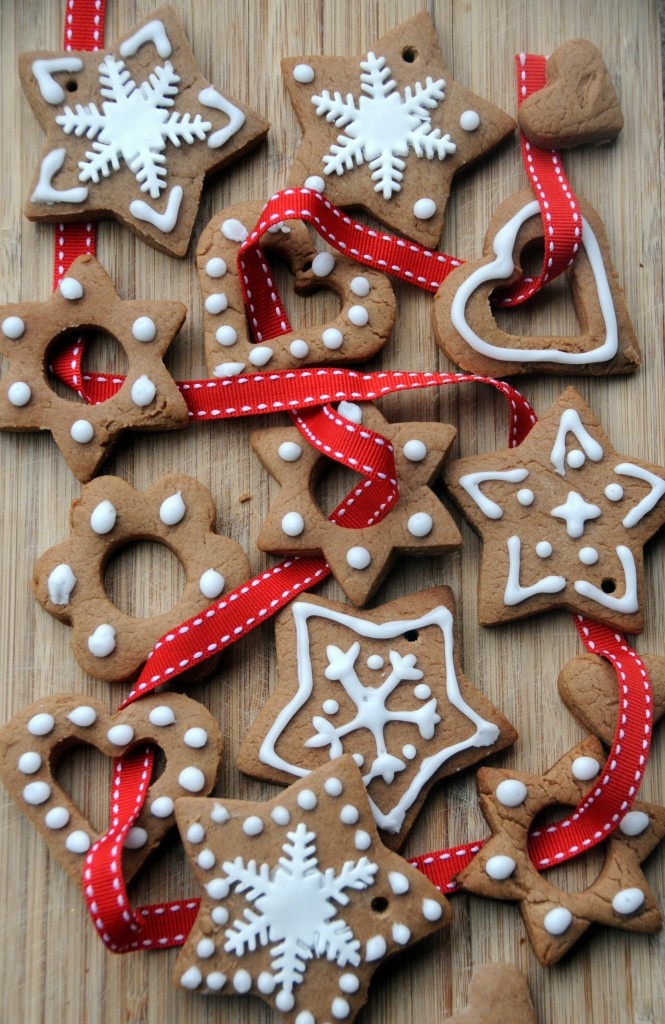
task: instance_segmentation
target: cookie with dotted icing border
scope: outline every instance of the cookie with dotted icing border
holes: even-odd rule
[[[544,229],[539,207],[528,187],[512,196],[498,208],[486,232],[482,257],[460,265],[444,281],[436,294],[433,309],[433,327],[438,344],[447,356],[466,371],[496,377],[507,377],[535,373],[566,373],[580,375],[626,374],[635,371],[641,362],[640,348],[612,259],[605,227],[599,215],[585,200],[579,200],[583,223],[582,242],[566,277],[579,327],[577,333],[571,335],[510,333],[499,327],[490,302],[494,290],[521,279],[523,256],[530,246],[543,240]],[[542,296],[547,297],[547,288],[561,289],[561,283],[550,283]],[[524,311],[532,309],[538,297],[523,306]],[[521,306],[513,311],[513,317],[519,317]]]
[[[542,776],[501,769],[481,768],[476,776],[480,806],[493,835],[456,879],[464,890],[486,897],[517,902],[536,956],[544,966],[557,962],[594,923],[635,932],[654,932],[660,930],[663,921],[658,904],[647,883],[640,866],[665,836],[665,808],[636,801],[604,844],[605,859],[597,878],[581,892],[567,892],[548,881],[547,871],[539,872],[528,855],[528,833],[540,812],[558,805],[574,807],[582,800],[601,771],[605,759],[602,747],[596,737],[589,737],[566,754]]]
[[[144,491],[138,491],[119,477],[100,477],[84,487],[79,498],[73,502],[70,515],[71,537],[43,553],[34,566],[33,579],[34,596],[49,614],[72,626],[72,650],[77,661],[91,676],[111,682],[125,681],[136,675],[157,642],[176,623],[186,621],[249,577],[249,562],[242,548],[234,541],[215,532],[215,507],[208,489],[193,478],[182,474],[169,474],[161,477]],[[141,539],[166,546],[180,561],[186,580],[175,606],[162,614],[142,616],[128,614],[116,606],[107,594],[104,571],[114,553]]]
[[[511,1024],[537,1024],[537,1019],[531,998],[528,983],[523,973],[510,963],[488,963],[477,969],[472,976],[468,990],[468,1006],[466,1010],[445,1020],[441,1024],[493,1024],[497,1021],[505,1021]]]
[[[320,56],[288,57],[281,62],[283,77],[304,135],[288,175],[288,185],[314,187],[340,208],[361,208],[393,231],[428,246],[437,246],[443,227],[445,210],[455,173],[480,158],[513,133],[516,123],[502,110],[458,84],[445,66],[434,26],[429,16],[423,11],[389,31],[362,57]]]
[[[0,779],[22,812],[36,828],[54,855],[77,885],[81,885],[85,855],[102,834],[94,828],[56,780],[57,763],[74,747],[91,746],[112,759],[147,745],[159,747],[167,757],[162,775],[150,782],[145,802],[126,838],[122,855],[123,875],[128,884],[174,823],[174,800],[189,793],[208,795],[216,782],[223,750],[222,734],[214,718],[201,704],[181,694],[150,695],[114,714],[109,714],[101,702],[86,695],[62,694],[47,696],[19,712],[0,729]]]
[[[264,233],[261,244],[269,274],[265,286],[269,290],[273,285],[268,258],[284,261],[293,277],[294,292],[305,297],[324,289],[332,292],[340,299],[341,309],[335,318],[324,324],[291,328],[283,308],[276,308],[276,316],[281,318],[280,330],[289,328],[288,332],[265,338],[257,330],[253,341],[250,331],[253,310],[252,299],[246,315],[237,261],[240,245],[260,219],[263,203],[247,202],[228,208],[212,219],[202,233],[197,249],[197,266],[204,305],[204,334],[206,366],[209,376],[220,377],[305,366],[348,365],[367,360],[380,352],[390,334],[395,321],[396,303],[389,277],[376,271],[359,267],[355,261],[328,250],[316,252],[308,229],[301,221],[289,220],[275,224]]]
[[[307,1024],[328,1020],[352,1021],[366,1000],[372,973],[389,958],[450,922],[450,904],[425,877],[380,842],[360,773],[349,755],[297,782],[270,802],[185,798],[176,801],[176,821],[195,875],[203,890],[197,918],[176,963],[173,979],[177,987],[200,994],[257,995],[281,1012],[288,1024]]]
[[[363,605],[380,585],[398,553],[412,556],[442,554],[461,546],[461,536],[452,518],[429,486],[438,475],[455,437],[455,427],[438,423],[388,423],[372,403],[339,403],[337,414],[348,423],[349,434],[366,427],[387,439],[394,449],[399,497],[387,515],[379,524],[357,528],[347,528],[328,518],[316,503],[315,485],[328,460],[319,450],[305,442],[297,427],[270,428],[252,433],[251,443],[262,464],[281,485],[281,492],[272,503],[257,540],[259,550],[282,555],[296,554],[322,554],[348,599],[356,605]]]
[[[74,260],[67,274],[47,300],[6,304],[0,310],[0,353],[8,359],[8,367],[0,382],[0,429],[18,431],[50,430],[71,471],[83,482],[89,481],[125,431],[184,429],[189,421],[186,403],[162,360],[185,318],[186,308],[181,302],[122,300],[105,270],[92,256],[84,255]],[[125,381],[114,396],[99,404],[83,406],[58,395],[50,385],[46,368],[55,342],[63,336],[87,328],[99,329],[113,336],[125,354],[128,365]]]
[[[462,673],[454,598],[450,588],[439,587],[402,597],[361,614],[350,614],[350,606],[314,597],[299,597],[280,613],[275,622],[279,684],[248,730],[237,757],[239,770],[268,781],[286,784],[349,752],[361,770],[383,844],[393,849],[401,848],[433,784],[512,744],[518,735],[510,724]]]
[[[624,121],[618,96],[601,53],[588,39],[570,39],[557,47],[546,62],[546,86],[523,100],[518,112],[518,122],[521,130],[530,142],[544,149],[570,148],[584,144],[600,145],[612,141],[623,128]]]
[[[202,77],[177,15],[169,5],[152,12],[113,46],[98,51],[34,52],[20,55],[19,70],[23,91],[48,138],[31,184],[24,212],[30,220],[51,222],[88,221],[114,217],[152,247],[173,255],[185,256],[198,209],[204,178],[236,160],[266,137],[270,124],[248,107],[223,94]]]
[[[616,673],[613,667],[605,658],[585,652],[570,660],[559,673],[557,683],[560,696],[573,715],[584,729],[600,738],[605,746],[611,747],[613,741],[618,718],[619,704]],[[652,720],[654,724],[665,714],[665,657],[650,654],[640,656],[650,680],[652,695]]]
[[[479,618],[482,625],[501,623],[554,608],[565,608],[633,634],[644,629],[643,546],[665,522],[665,471],[662,467],[616,453],[598,420],[575,389],[567,388],[518,447],[466,458],[450,464],[443,472],[448,489],[483,542],[479,584]]]

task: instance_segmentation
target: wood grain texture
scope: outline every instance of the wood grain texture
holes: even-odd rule
[[[663,163],[659,36],[656,0],[559,0],[438,0],[429,4],[446,61],[457,80],[512,112],[515,108],[513,55],[521,50],[548,54],[564,39],[583,35],[599,45],[620,95],[627,124],[615,145],[567,153],[565,166],[577,191],[603,216],[643,354],[643,368],[630,379],[541,378],[522,382],[522,389],[542,413],[567,383],[575,383],[599,416],[619,451],[665,464],[663,317]],[[0,795],[0,1020],[36,1024],[185,1024],[276,1024],[277,1015],[257,1000],[193,997],[170,989],[175,951],[112,957],[93,934],[80,894],[3,791]],[[484,962],[506,959],[526,971],[541,1024],[654,1024],[665,1019],[665,939],[594,929],[563,963],[552,969],[540,968],[528,945],[517,908],[457,895],[452,927],[379,973],[361,1024],[408,1024],[438,1020],[465,1007],[470,973]],[[280,78],[278,57],[300,53],[358,54],[391,27],[423,8],[422,0],[308,2],[304,0],[174,0],[204,76],[269,117],[273,127],[266,144],[206,188],[194,235],[228,203],[267,197],[284,183],[300,133]],[[37,607],[29,588],[33,564],[40,552],[68,537],[69,505],[81,490],[47,434],[0,434],[0,721],[43,694],[83,690],[115,707],[125,691],[84,676],[71,655],[69,630]],[[557,697],[557,672],[581,649],[568,615],[556,614],[494,630],[476,625],[478,539],[463,525],[465,548],[451,557],[399,563],[375,599],[380,602],[441,582],[453,587],[461,616],[464,672],[516,724],[521,740],[497,762],[532,772],[546,769],[584,734]],[[24,193],[44,138],[17,86],[16,57],[22,51],[60,46],[64,2],[0,2],[2,76],[0,302],[45,298],[51,283],[53,228],[29,223],[22,216]],[[217,529],[243,543],[255,572],[272,561],[257,552],[255,540],[275,487],[249,450],[248,435],[256,421],[197,426],[176,435],[137,436],[119,447],[106,468],[142,488],[167,470],[190,472],[211,489],[217,505]],[[188,319],[167,361],[176,379],[203,375],[202,316],[193,259],[178,261],[148,249],[110,221],[99,226],[99,256],[124,298],[179,299],[189,305]],[[233,764],[239,741],[276,680],[272,629],[269,624],[225,655],[211,677],[187,690],[221,721],[228,748],[218,793],[257,799],[276,791],[240,775]],[[466,258],[480,253],[486,226],[496,206],[526,183],[516,140],[456,182],[440,248]],[[459,427],[459,453],[465,455],[505,445],[506,418],[501,398],[472,387],[393,397],[381,406],[391,419],[443,419]],[[470,772],[432,793],[405,850],[413,854],[485,835]],[[171,558],[150,548],[127,552],[113,567],[109,587],[116,600],[138,611],[167,609],[182,579]],[[429,297],[398,285],[398,320],[390,342],[374,368],[449,369],[432,338]],[[194,893],[193,878],[175,839],[156,857],[131,892],[138,904]],[[665,543],[660,536],[647,548],[647,630],[635,643],[640,652],[665,653]],[[78,757],[62,771],[94,820],[104,821],[109,776],[99,758]],[[112,42],[155,5],[146,0],[108,0],[107,41]],[[662,726],[641,795],[648,800],[665,802]],[[596,855],[557,873],[560,884],[580,889],[594,876],[600,862]],[[329,303],[286,299],[293,322],[328,320]],[[647,879],[665,901],[665,852],[661,849],[646,866]],[[573,326],[569,308],[561,303],[550,314],[567,332]],[[329,580],[318,592],[341,600],[340,590]]]

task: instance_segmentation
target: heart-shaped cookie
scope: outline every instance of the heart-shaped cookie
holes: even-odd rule
[[[518,111],[518,124],[530,143],[545,149],[571,148],[583,144],[598,145],[609,142],[621,131],[624,122],[618,97],[601,53],[589,40],[573,39],[560,45],[548,59],[546,67],[547,85],[524,100]]]
[[[214,786],[220,765],[223,743],[219,725],[202,705],[183,695],[169,693],[145,697],[115,714],[109,714],[101,703],[83,695],[61,694],[41,699],[19,713],[0,730],[0,779],[27,818],[35,825],[54,855],[79,886],[85,855],[100,835],[62,789],[54,775],[58,760],[72,746],[91,745],[109,757],[118,757],[147,744],[161,748],[167,761],[162,774],[149,786],[144,805],[126,839],[123,855],[123,875],[128,883],[174,823],[174,800],[185,795],[208,795]]]

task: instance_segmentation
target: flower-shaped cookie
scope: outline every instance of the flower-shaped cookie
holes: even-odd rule
[[[101,477],[87,485],[72,506],[70,539],[44,552],[34,567],[34,588],[37,599],[50,614],[73,626],[72,648],[77,661],[90,675],[110,682],[130,679],[147,659],[155,643],[174,626],[201,611],[224,592],[232,589],[250,576],[248,561],[239,544],[214,532],[215,508],[208,490],[192,478],[178,473],[161,477],[144,492],[137,491],[121,478]],[[112,604],[104,585],[104,568],[113,553],[136,540],[148,540],[164,545],[177,556],[184,570],[185,582],[181,596],[168,612],[144,618],[129,615]]]
[[[500,623],[560,606],[632,633],[643,630],[643,546],[665,521],[665,471],[662,467],[617,454],[592,412],[575,389],[568,387],[518,447],[452,462],[444,472],[446,483],[462,511],[484,540],[479,584],[479,620],[484,625]]]
[[[483,768],[477,774],[478,795],[482,811],[492,832],[492,836],[458,877],[458,882],[465,890],[487,897],[518,902],[533,948],[540,962],[547,965],[558,961],[593,923],[639,932],[653,932],[660,929],[662,920],[658,905],[648,886],[640,865],[665,836],[665,808],[636,802],[624,816],[615,832],[606,840],[604,864],[595,881],[582,892],[570,892],[557,888],[548,881],[546,871],[539,873],[528,854],[528,834],[537,815],[547,808],[559,805],[576,806],[586,794],[604,764],[603,748],[595,737],[589,737],[569,752],[542,776],[506,770]]]
[[[94,258],[85,254],[74,261],[62,282],[46,301],[8,304],[0,309],[0,351],[8,360],[8,368],[0,383],[0,429],[23,431],[50,430],[73,473],[83,482],[90,480],[124,430],[171,430],[185,427],[188,422],[187,407],[178,388],[163,364],[163,357],[185,319],[186,308],[181,302],[121,300],[106,272]],[[50,386],[46,372],[51,348],[65,334],[87,328],[99,328],[115,338],[127,357],[128,367],[125,381],[114,396],[97,405],[85,406],[57,395]]]
[[[311,1024],[315,1021],[352,1021],[366,999],[372,972],[390,957],[449,922],[450,905],[424,876],[380,843],[360,773],[349,755],[297,782],[268,803],[182,797],[176,804],[176,819],[193,871],[203,890],[199,914],[175,965],[174,984],[191,992],[258,995],[284,1014],[289,1024]]]
[[[337,411],[348,421],[349,432],[366,427],[387,438],[394,448],[399,497],[384,519],[377,525],[349,529],[327,518],[317,504],[313,488],[327,458],[314,447],[304,442],[298,428],[272,428],[252,434],[252,445],[261,462],[282,486],[281,492],[272,504],[257,541],[260,550],[278,554],[322,554],[347,597],[356,605],[363,605],[378,587],[397,553],[420,555],[442,554],[461,545],[461,537],[453,520],[429,486],[438,474],[455,436],[453,426],[436,423],[388,423],[373,405],[364,402],[362,406],[344,402]]]
[[[36,52],[21,55],[19,68],[23,90],[47,137],[42,159],[35,173],[25,211],[29,219],[49,222],[86,221],[112,216],[132,229],[142,240],[159,249],[182,257],[186,252],[198,208],[204,177],[241,156],[265,136],[270,125],[252,110],[225,96],[202,77],[175,11],[167,5],[156,10],[112,47],[98,51]]]
[[[237,261],[240,246],[258,222],[263,206],[261,202],[246,202],[229,208],[213,218],[202,233],[197,249],[197,265],[204,302],[204,333],[207,372],[212,376],[220,377],[305,366],[346,365],[367,360],[379,352],[390,334],[395,318],[396,305],[389,277],[376,271],[359,267],[355,261],[330,251],[315,251],[309,231],[302,222],[295,220],[280,222],[268,229],[261,239],[261,247],[266,256],[273,256],[286,262],[294,280],[296,294],[309,295],[323,289],[334,292],[343,304],[338,315],[329,323],[292,328],[282,307],[273,302],[271,322],[274,326],[269,334],[261,334],[256,325],[254,299],[250,297],[249,320],[245,309]],[[271,269],[266,264],[264,299],[271,293],[274,286]]]

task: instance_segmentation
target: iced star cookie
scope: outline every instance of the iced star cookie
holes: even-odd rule
[[[394,450],[399,496],[385,518],[375,525],[350,528],[341,525],[344,512],[334,520],[326,516],[317,504],[315,489],[316,482],[326,463],[326,458],[318,449],[306,443],[296,427],[271,428],[252,434],[252,446],[262,464],[281,485],[281,492],[271,505],[257,541],[260,550],[278,554],[322,554],[350,602],[359,605],[364,604],[379,586],[397,554],[420,555],[442,554],[461,545],[461,537],[453,520],[429,486],[439,473],[456,433],[452,426],[438,423],[388,423],[373,405],[342,402],[336,411],[344,420],[351,444],[354,432],[368,428],[388,439]],[[358,487],[354,495],[358,498],[363,492]]]
[[[0,779],[18,806],[43,837],[50,850],[76,884],[81,886],[85,855],[101,835],[69,797],[55,777],[59,760],[73,747],[92,746],[111,759],[133,754],[144,757],[149,746],[160,748],[167,758],[163,773],[150,782],[143,808],[127,835],[122,854],[122,872],[127,884],[174,824],[174,799],[187,794],[207,795],[214,786],[220,766],[223,744],[219,725],[202,705],[183,695],[170,693],[148,696],[111,715],[100,702],[83,695],[61,694],[48,696],[25,708],[0,729]]]
[[[207,608],[217,598],[249,578],[249,563],[243,550],[236,542],[215,532],[215,507],[207,488],[185,474],[169,474],[158,479],[146,491],[138,491],[118,477],[101,477],[86,486],[70,510],[71,532],[69,539],[42,554],[33,570],[33,587],[38,601],[51,615],[72,626],[72,649],[78,663],[89,675],[111,682],[128,680],[137,674],[158,640],[177,623],[181,623]],[[107,564],[114,553],[140,539],[163,545],[176,555],[184,570],[185,584],[175,606],[165,612],[144,617],[129,614],[117,607],[108,595],[104,577]]]
[[[260,240],[266,263],[274,258],[285,262],[293,276],[294,291],[300,295],[311,295],[321,290],[332,291],[339,299],[341,307],[337,316],[327,323],[291,327],[284,308],[276,305],[274,312],[274,333],[261,333],[257,327],[252,299],[246,313],[238,260],[240,246],[259,222],[263,204],[259,202],[246,202],[226,209],[212,219],[202,233],[197,249],[197,265],[204,304],[204,340],[207,373],[213,378],[307,366],[349,365],[369,359],[381,350],[392,330],[396,313],[395,299],[388,275],[358,266],[357,262],[330,251],[316,251],[305,224],[296,220],[280,222],[269,228]],[[268,290],[275,286],[269,265],[264,287]]]
[[[114,45],[99,51],[35,52],[21,55],[19,65],[22,88],[48,139],[31,185],[25,212],[30,220],[57,222],[88,221],[112,216],[132,229],[143,241],[167,253],[183,257],[187,249],[205,177],[234,161],[265,137],[270,124],[249,108],[221,93],[202,77],[175,11],[169,5],[154,11]]]
[[[592,786],[604,763],[604,752],[598,740],[591,736],[570,751],[542,776],[497,769],[480,769],[477,776],[479,802],[492,834],[457,880],[463,889],[486,897],[517,902],[536,956],[544,966],[557,962],[594,923],[635,932],[654,932],[660,929],[662,920],[657,901],[650,890],[641,868],[642,863],[665,836],[665,807],[635,802],[604,845],[605,859],[598,877],[583,892],[569,892],[548,882],[547,871],[539,872],[529,858],[527,837],[536,816],[550,806],[576,806]]]
[[[454,174],[491,150],[514,131],[514,121],[501,110],[458,84],[444,64],[434,25],[424,11],[388,32],[360,57],[320,56],[290,57],[282,61],[282,73],[304,136],[289,173],[289,185],[316,187],[337,207],[363,209],[395,232],[435,248],[441,236],[445,210]]]
[[[263,998],[291,1024],[312,1024],[317,1021],[352,1021],[366,1000],[372,973],[390,957],[450,922],[451,911],[448,902],[423,875],[381,844],[359,772],[351,757],[346,757],[297,782],[267,804],[233,800],[184,798],[176,803],[176,819],[193,871],[202,889],[200,912],[175,965],[174,984],[183,990],[205,994],[253,995]]]
[[[444,472],[447,486],[467,519],[484,540],[479,580],[479,618],[482,625],[501,623],[561,606],[629,633],[641,632],[644,623],[643,546],[665,522],[665,470],[659,466],[617,454],[595,416],[575,389],[568,387],[518,447],[452,462]]]
[[[579,200],[583,227],[581,245],[566,277],[578,323],[579,330],[571,335],[510,333],[500,328],[490,303],[493,291],[520,279],[523,273],[521,262],[528,247],[543,240],[544,231],[540,208],[528,187],[511,197],[499,207],[486,232],[483,257],[463,263],[447,277],[437,292],[433,308],[433,325],[438,344],[447,356],[466,371],[496,377],[507,377],[531,373],[620,374],[632,372],[641,364],[640,348],[611,256],[609,243],[603,222],[595,210],[583,200]],[[513,310],[513,317],[532,307],[532,301]]]
[[[468,1008],[461,1013],[446,1019],[441,1024],[494,1024],[498,1021],[510,1022],[510,1024],[538,1024],[526,978],[516,967],[507,963],[488,963],[476,970],[471,979],[468,990]]]
[[[89,255],[78,257],[48,300],[7,304],[0,309],[0,353],[8,359],[8,367],[0,382],[0,430],[29,431],[50,430],[70,469],[82,483],[91,479],[124,430],[168,430],[185,428],[188,422],[187,406],[162,359],[185,319],[186,309],[181,302],[122,300],[101,265]],[[128,366],[124,382],[111,398],[97,405],[82,405],[59,396],[51,387],[46,369],[55,341],[86,328],[95,328],[111,334],[126,355]]]
[[[384,845],[400,849],[433,784],[512,743],[518,737],[511,725],[461,673],[453,593],[447,588],[435,588],[395,600],[365,613],[351,613],[348,606],[312,597],[295,599],[279,616],[275,623],[279,684],[249,729],[236,760],[241,771],[265,780],[287,784],[350,752],[361,771]]]

